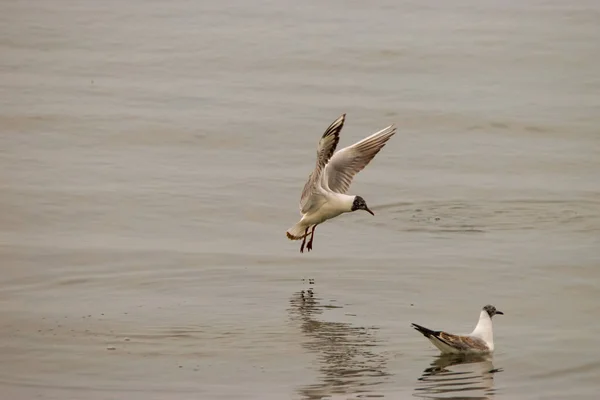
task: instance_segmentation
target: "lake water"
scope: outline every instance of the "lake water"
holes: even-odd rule
[[[331,399],[384,398],[596,399],[600,390],[600,166],[600,4],[596,1],[379,1],[128,1],[59,0],[50,2],[3,1],[0,7],[0,389],[5,399]],[[376,216],[362,212],[344,215],[318,227],[312,252],[303,254],[284,234],[299,218],[298,199],[314,163],[316,145],[324,129],[343,112],[348,113],[339,148],[395,122],[399,132],[355,180],[349,192],[364,197]],[[482,306],[490,303],[506,313],[494,319],[496,351],[493,357],[462,361],[443,358],[409,323],[460,333],[472,330]]]

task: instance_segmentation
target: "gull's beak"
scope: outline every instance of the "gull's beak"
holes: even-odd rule
[[[374,216],[375,215],[365,204],[365,211],[369,212],[370,214]]]
[[[496,311],[496,314],[503,315],[504,315],[504,313],[500,311]]]

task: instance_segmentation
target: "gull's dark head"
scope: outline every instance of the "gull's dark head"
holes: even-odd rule
[[[373,215],[375,214],[368,208],[368,207],[364,199],[360,196],[355,196],[352,206],[351,211],[362,210],[364,210],[368,212]]]
[[[497,314],[500,315],[504,315],[504,313],[498,310],[492,305],[487,305],[483,307],[483,310],[487,312],[490,318]]]

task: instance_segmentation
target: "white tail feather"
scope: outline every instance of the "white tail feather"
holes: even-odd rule
[[[289,240],[298,240],[302,239],[306,236],[305,232],[307,227],[306,225],[300,222],[299,222],[285,232]]]

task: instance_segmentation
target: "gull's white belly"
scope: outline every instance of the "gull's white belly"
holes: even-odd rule
[[[314,213],[308,214],[303,218],[303,222],[309,225],[314,225],[322,223],[327,220],[336,217],[345,212],[344,210],[335,204],[330,201],[328,201]]]

